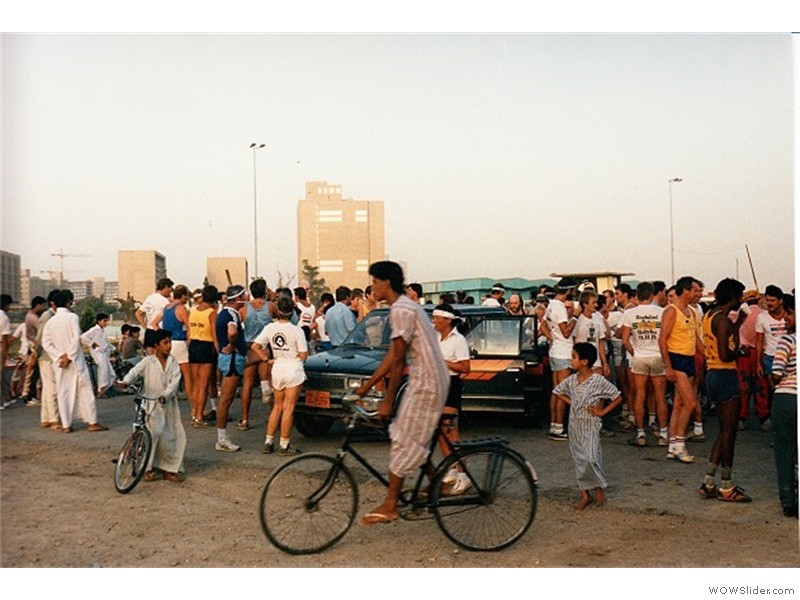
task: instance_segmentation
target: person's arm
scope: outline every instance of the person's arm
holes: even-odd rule
[[[354,330],[357,324],[355,316],[352,310],[348,310],[345,312],[344,323],[347,330],[348,334]]]
[[[602,367],[602,372],[605,377],[610,377],[610,369],[607,358],[606,353],[606,336],[600,336],[597,342],[598,351]]]
[[[631,329],[630,325],[624,324],[621,329],[622,341],[623,345],[631,358],[634,356],[634,349],[630,340],[631,333]]]
[[[81,333],[80,338],[81,342],[87,345],[92,349],[96,349],[98,346],[95,335],[96,331],[95,327],[92,327],[82,334]]]
[[[786,374],[786,369],[791,351],[792,350],[787,339],[782,338],[778,343],[772,366],[771,378],[774,383],[777,384],[781,381]]]
[[[219,352],[219,342],[217,338],[216,331],[216,321],[217,315],[216,311],[212,309],[209,313],[209,324],[212,335],[212,338],[215,349]]]
[[[587,410],[591,415],[602,418],[614,410],[620,405],[622,401],[622,395],[617,395],[615,399],[606,406],[605,407],[601,407],[595,404],[589,406]]]
[[[147,329],[146,316],[146,312],[144,311],[142,305],[140,308],[136,310],[135,315],[136,320],[140,324],[143,329]]]
[[[143,370],[147,367],[148,361],[146,360],[141,360],[127,373],[121,381],[117,382],[117,384],[120,388],[125,389],[132,383],[142,377]]]
[[[667,380],[673,382],[676,380],[676,373],[672,368],[667,345],[667,341],[675,324],[676,314],[676,308],[671,310],[665,309],[662,314],[662,323],[661,332],[659,338],[659,349],[664,362]]]
[[[395,397],[401,383],[406,364],[405,358],[407,353],[408,345],[402,337],[397,337],[393,339],[391,344],[394,349],[392,363],[389,370],[389,381],[387,385],[386,394],[378,412],[381,419],[387,420],[391,418],[392,409],[394,405]]]
[[[152,329],[157,330],[161,329],[161,323],[163,319],[163,311],[156,316],[157,317],[153,320]]]
[[[569,338],[573,332],[578,322],[578,318],[572,315],[567,322],[559,322],[558,326],[562,334],[565,338]]]
[[[756,331],[756,344],[755,348],[757,364],[756,368],[757,370],[757,375],[762,378],[765,375],[763,367],[763,361],[765,346],[765,333]]]
[[[471,371],[471,367],[470,360],[461,360],[459,361],[446,361],[447,366],[449,370],[462,374],[467,374]]]
[[[168,365],[167,374],[168,378],[164,390],[161,395],[164,399],[174,397],[177,393],[181,378],[180,366],[178,365],[177,360],[170,356],[168,359]],[[171,358],[174,360],[169,360]]]

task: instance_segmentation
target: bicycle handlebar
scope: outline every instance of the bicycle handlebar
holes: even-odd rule
[[[158,401],[163,404],[165,402],[165,398],[161,396],[157,397],[149,397],[142,394],[142,386],[134,383],[131,383],[126,386],[134,395],[142,399],[150,401]],[[115,383],[118,384],[117,385],[123,382],[119,381]]]

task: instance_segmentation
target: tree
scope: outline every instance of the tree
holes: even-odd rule
[[[95,325],[96,315],[102,313],[108,314],[111,317],[120,310],[114,305],[106,303],[100,298],[89,296],[76,302],[73,308],[74,312],[80,316],[80,322],[81,330],[84,331]]]
[[[321,295],[326,292],[330,292],[330,288],[326,284],[325,279],[319,276],[319,267],[310,265],[307,259],[303,259],[302,275],[309,285],[309,299],[315,306],[319,306],[319,303]]]

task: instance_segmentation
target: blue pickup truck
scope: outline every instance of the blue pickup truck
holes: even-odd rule
[[[535,317],[508,316],[501,308],[470,305],[455,305],[461,315],[460,330],[466,337],[471,352],[471,372],[463,378],[463,411],[517,413],[529,421],[547,410],[550,378],[546,376],[542,349],[531,342],[538,338],[538,324]],[[304,436],[324,435],[337,420],[346,414],[341,402],[342,396],[353,391],[372,375],[388,350],[390,341],[389,308],[379,308],[368,314],[339,348],[310,356],[305,365],[307,377],[303,393],[295,409],[295,426]],[[384,388],[379,383],[368,397],[377,403],[381,400]],[[401,402],[405,386],[401,385],[395,403]],[[425,305],[429,316],[435,305]]]

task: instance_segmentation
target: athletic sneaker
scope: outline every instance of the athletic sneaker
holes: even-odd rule
[[[226,438],[226,439],[217,442],[215,447],[217,451],[230,452],[235,452],[240,450],[240,446],[234,444],[230,439]]]
[[[41,402],[35,398],[33,398],[25,402],[25,406],[30,407],[36,407],[41,405]]]
[[[751,502],[752,498],[746,495],[740,487],[734,485],[734,487],[727,489],[720,488],[716,497],[718,500],[732,502]]]
[[[443,484],[450,485],[457,482],[459,473],[457,469],[453,466],[448,472],[442,480]]]
[[[644,447],[647,445],[645,436],[636,436],[636,437],[629,439],[627,443],[632,446],[640,447]]]
[[[449,496],[454,496],[461,495],[471,487],[471,482],[467,475],[461,472],[458,477],[457,483],[453,486],[449,492]]]
[[[278,456],[289,456],[301,453],[301,450],[290,444],[286,448],[281,447],[278,451]]]
[[[702,497],[709,499],[717,497],[718,493],[718,488],[716,484],[709,486],[705,484],[701,484],[701,486],[698,492]]]
[[[661,436],[659,437],[658,438],[657,443],[659,447],[667,447],[669,444],[668,438]]]
[[[271,389],[270,389],[265,392],[262,389],[262,404],[267,405],[272,403],[273,401],[273,393]]]
[[[548,438],[552,440],[559,441],[566,441],[569,439],[567,433],[562,431],[560,432],[553,431],[548,434]]]
[[[264,454],[270,454],[274,453],[275,450],[274,443],[265,443],[263,447],[262,452]]]

